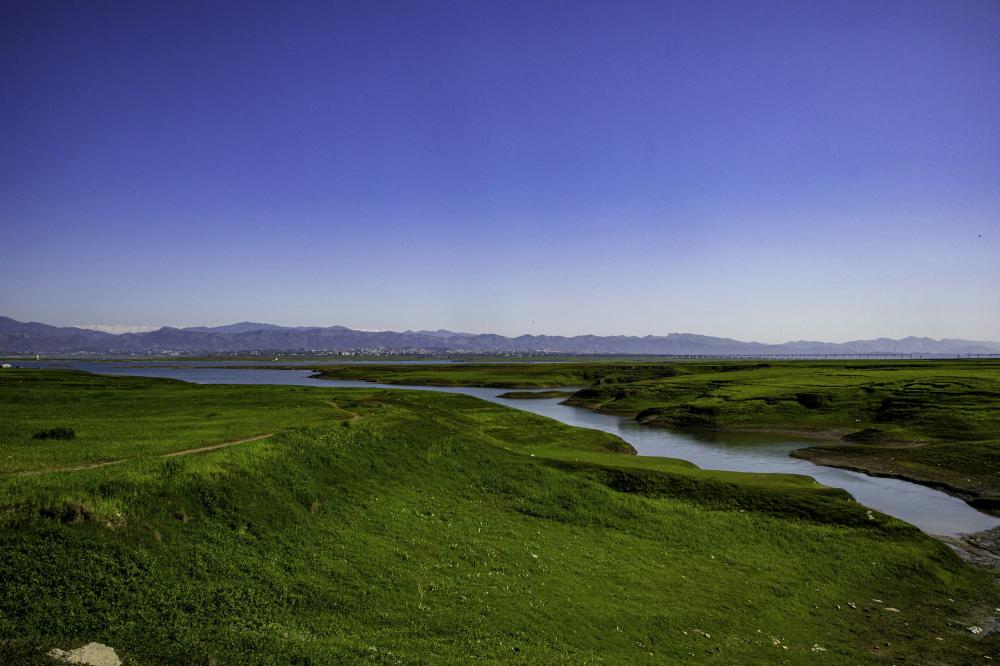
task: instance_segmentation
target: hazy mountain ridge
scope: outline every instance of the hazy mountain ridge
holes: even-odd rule
[[[510,337],[494,334],[457,333],[449,331],[359,331],[341,326],[323,327],[288,327],[264,323],[244,322],[216,327],[163,328],[148,332],[115,334],[75,327],[58,327],[35,322],[26,323],[0,316],[0,351],[8,353],[144,353],[167,352],[203,353],[250,351],[360,350],[413,351],[469,351],[640,354],[854,354],[858,353],[957,354],[1000,353],[1000,343],[957,339],[934,340],[926,337],[909,337],[897,340],[885,338],[837,343],[801,340],[778,344],[769,344],[685,333],[672,333],[665,336],[572,336],[524,335]]]

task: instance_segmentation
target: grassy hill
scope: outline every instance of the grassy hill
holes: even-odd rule
[[[65,371],[9,371],[0,374],[0,582],[0,663],[48,663],[45,651],[99,641],[115,647],[128,664],[671,663],[686,661],[721,663],[977,663],[1000,650],[997,635],[977,636],[965,629],[991,616],[999,590],[993,576],[961,563],[945,546],[886,516],[869,513],[840,492],[799,477],[706,472],[678,460],[637,458],[616,438],[463,396],[407,391],[192,385],[162,380],[101,377]],[[73,439],[34,439],[37,432],[73,431]]]
[[[603,412],[632,416],[649,425],[676,428],[783,431],[846,440],[853,445],[802,449],[796,454],[818,462],[914,480],[946,489],[984,510],[1000,513],[1000,360],[967,361],[854,361],[621,363],[605,362],[567,364],[340,367],[322,369],[322,375],[331,378],[371,379],[382,382],[445,385],[513,386],[519,380],[523,386],[588,386],[574,394],[567,403]]]

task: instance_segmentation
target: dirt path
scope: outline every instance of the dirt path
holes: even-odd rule
[[[191,449],[162,454],[162,457],[175,457],[195,454],[225,448],[236,445],[253,442],[272,437],[275,433],[268,433],[259,435],[253,437],[237,440]]]
[[[331,400],[326,403],[341,411],[352,416],[346,421],[354,422],[359,420],[364,417],[357,413],[343,408],[338,405],[334,401]]]
[[[48,468],[32,470],[27,470],[10,473],[11,476],[21,476],[34,475],[53,472],[64,472],[79,471],[115,465],[127,462],[128,459],[118,459],[118,460],[75,466],[52,468]]]
[[[175,457],[197,454],[261,440],[271,437],[276,433],[266,433],[251,437],[190,449],[161,454],[160,458]],[[11,476],[34,475],[46,473],[67,472],[87,470],[119,464],[129,461],[129,457],[111,461],[75,466],[61,467],[19,471],[10,473]],[[356,412],[342,408],[331,400],[326,403],[344,413],[350,415],[346,421],[353,422],[361,420],[362,416]]]
[[[46,468],[31,470],[26,470],[9,473],[10,476],[23,476],[50,473],[81,471],[115,465],[127,462],[133,458],[124,458],[117,460],[74,466]],[[183,456],[206,452],[261,440],[271,437],[275,433],[267,433],[257,436],[196,448],[162,454],[159,456],[165,458]]]
[[[162,457],[174,457],[195,454],[219,449],[241,444],[257,441],[271,437],[275,433],[267,433],[248,438],[191,449],[163,454]],[[355,412],[344,409],[338,405],[333,401],[327,401],[327,404],[346,414],[350,415],[347,421],[354,422],[359,420],[363,417]]]

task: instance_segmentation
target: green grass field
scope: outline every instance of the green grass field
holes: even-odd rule
[[[587,386],[598,383],[623,383],[674,376],[679,372],[675,365],[633,361],[599,361],[595,362],[540,363],[489,363],[405,365],[359,365],[323,366],[318,369],[322,376],[330,379],[363,380],[389,384],[447,386],[482,386],[502,388],[551,388],[569,386]]]
[[[0,663],[47,664],[46,650],[97,641],[114,646],[129,664],[290,664],[645,663],[974,664],[1000,652],[998,635],[975,636],[965,628],[992,617],[1000,589],[992,574],[961,563],[946,546],[895,520],[868,513],[841,493],[801,477],[704,472],[679,460],[638,458],[614,437],[462,396],[410,391],[190,385],[169,381],[50,371],[11,371],[0,374],[0,553]],[[73,429],[75,439],[33,439],[36,431]],[[186,455],[166,456],[270,433],[266,438]],[[72,471],[48,471],[103,462],[116,464]]]
[[[851,441],[852,445],[802,449],[798,454],[818,462],[911,479],[944,488],[986,511],[1000,512],[1000,360],[961,361],[677,362],[660,364],[617,362],[518,365],[366,366],[323,368],[322,375],[331,378],[369,379],[387,383],[498,386],[588,386],[569,398],[568,403],[604,412],[634,416],[648,425],[676,428],[789,431]]]

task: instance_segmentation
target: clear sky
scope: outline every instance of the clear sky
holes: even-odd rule
[[[4,2],[0,16],[0,314],[55,324],[212,325],[244,320],[375,329],[438,328],[518,334],[663,334],[683,331],[767,341],[918,335],[1000,340],[1000,3],[994,0],[727,2],[439,2]]]

